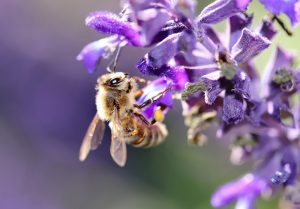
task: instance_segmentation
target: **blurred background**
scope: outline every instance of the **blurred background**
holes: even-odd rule
[[[88,74],[82,63],[76,61],[75,57],[85,44],[98,39],[102,36],[84,26],[84,19],[90,11],[101,10],[120,11],[119,0],[106,1],[102,0],[62,0],[0,0],[0,24],[1,28],[0,43],[0,164],[0,209],[151,209],[203,209],[210,208],[210,196],[218,186],[241,175],[250,168],[250,164],[239,167],[232,166],[229,162],[229,150],[223,140],[214,138],[215,132],[207,133],[211,136],[207,145],[201,148],[186,145],[186,130],[184,126],[179,101],[167,117],[166,123],[170,132],[167,141],[159,147],[145,150],[129,148],[126,168],[119,168],[112,160],[109,153],[110,134],[107,130],[104,142],[98,150],[91,153],[88,159],[83,164],[78,161],[78,151],[87,127],[95,113],[95,83],[98,76],[105,72],[101,70],[92,75]],[[126,48],[117,66],[124,71],[138,74],[134,66],[141,56],[141,51],[133,48]],[[299,38],[300,34],[299,27],[293,37],[289,38],[282,32],[274,41],[288,48],[293,48],[296,53],[300,54]],[[266,10],[255,1],[250,8],[256,13],[255,22],[261,19]],[[274,47],[269,49],[257,60],[257,64],[262,70]],[[277,198],[260,202],[258,208],[276,208]],[[211,1],[198,2],[199,11]],[[219,28],[224,28],[220,23]]]

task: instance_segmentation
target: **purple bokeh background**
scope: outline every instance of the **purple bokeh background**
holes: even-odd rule
[[[88,75],[82,64],[75,60],[76,55],[85,44],[92,40],[101,37],[84,26],[84,18],[89,12],[101,7],[101,1],[89,1],[54,1],[50,0],[34,1],[3,0],[0,4],[0,23],[1,27],[0,46],[0,67],[1,71],[0,86],[0,163],[2,167],[0,174],[0,208],[15,209],[39,208],[43,209],[78,208],[92,208],[97,205],[105,209],[115,197],[97,198],[104,192],[111,194],[125,193],[127,189],[126,182],[120,181],[118,175],[122,175],[122,171],[118,171],[116,177],[112,176],[112,170],[117,168],[111,162],[108,151],[109,144],[107,140],[98,155],[91,156],[91,160],[83,164],[78,162],[78,150],[83,136],[89,123],[95,112],[94,99],[94,87],[97,76]],[[117,9],[116,2],[105,3],[106,9]],[[117,190],[109,186],[110,182],[121,185]]]

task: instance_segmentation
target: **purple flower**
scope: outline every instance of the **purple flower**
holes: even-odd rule
[[[233,44],[232,50],[231,52],[234,60],[239,63],[244,63],[248,61],[265,49],[270,45],[270,44],[269,40],[263,37],[258,34],[256,34],[247,29],[243,29],[242,34],[240,38],[234,46]]]
[[[248,79],[246,73],[240,72],[235,76],[236,72],[239,71],[239,66],[250,60],[256,55],[269,46],[269,41],[258,34],[256,34],[247,29],[244,29],[243,25],[247,26],[251,23],[251,18],[233,16],[231,21],[232,25],[232,33],[231,40],[235,40],[234,47],[230,48],[234,56],[229,55],[227,51],[212,42],[212,40],[220,44],[219,39],[212,29],[206,26],[206,32],[210,37],[204,36],[201,42],[198,41],[194,34],[186,30],[180,33],[171,35],[158,44],[146,54],[144,58],[138,63],[137,67],[142,73],[159,76],[164,76],[172,79],[180,77],[179,81],[183,84],[189,81],[193,81],[202,82],[206,88],[205,93],[205,101],[209,104],[213,104],[220,93],[225,92],[223,111],[223,121],[228,124],[236,124],[244,119],[248,101],[250,100]],[[181,75],[175,72],[173,65],[176,64],[194,65],[199,63],[211,64],[215,66],[207,71],[207,75],[205,78],[205,71],[197,73],[192,70],[181,68]],[[215,55],[220,47],[218,62],[215,61]],[[213,72],[217,67],[219,64],[221,71]],[[203,77],[199,81],[200,73]],[[184,85],[180,85],[181,87],[176,89],[181,89]],[[238,27],[235,26],[238,22]],[[203,57],[201,53],[205,54]],[[216,76],[216,78],[210,78]]]
[[[259,76],[260,66],[254,66],[253,59],[271,45],[271,40],[277,33],[272,23],[280,13],[285,13],[295,26],[300,20],[300,1],[292,0],[285,1],[261,0],[265,7],[274,14],[273,19],[263,19],[256,28],[251,25],[255,14],[249,16],[245,12],[251,0],[216,0],[202,10],[198,16],[195,11],[196,3],[192,0],[177,0],[173,1],[163,0],[148,1],[144,0],[129,0],[124,2],[123,12],[119,15],[108,12],[94,12],[86,18],[86,25],[97,31],[111,36],[89,44],[82,50],[76,59],[84,61],[90,73],[94,72],[101,58],[109,58],[116,49],[130,45],[135,47],[150,48],[147,52],[139,61],[136,66],[142,74],[160,77],[144,86],[143,93],[138,99],[138,103],[142,103],[160,93],[165,91],[161,98],[141,111],[149,121],[154,121],[157,111],[162,111],[164,116],[172,106],[173,100],[181,93],[185,123],[188,127],[188,142],[193,144],[202,145],[207,138],[202,132],[213,124],[217,125],[217,137],[229,136],[231,143],[231,161],[235,164],[241,164],[248,160],[254,161],[257,166],[248,174],[219,188],[213,196],[211,202],[214,207],[223,207],[236,200],[237,209],[255,208],[256,199],[268,192],[274,192],[281,188],[296,187],[300,174],[300,151],[299,147],[300,133],[300,102],[296,99],[300,89],[300,69],[293,70],[294,56],[278,47],[275,55],[270,61],[262,77]],[[228,20],[226,33],[217,32],[213,25],[224,20]]]
[[[91,43],[85,46],[77,57],[77,60],[80,61],[82,60],[87,68],[89,73],[93,73],[96,69],[97,63],[100,61],[101,57],[106,58],[110,57],[115,50],[119,43],[120,42],[118,37],[116,36],[112,36],[105,38]]]
[[[282,48],[278,47],[275,55],[273,59],[271,59],[266,70],[265,69],[264,79],[262,80],[264,87],[264,92],[263,90],[264,95],[267,99],[268,103],[268,113],[272,115],[278,120],[283,122],[284,119],[289,116],[293,118],[292,113],[290,110],[290,104],[289,97],[294,94],[299,90],[298,85],[300,81],[297,72],[293,71],[291,67],[294,61],[294,56],[291,54],[283,50]],[[292,119],[292,124],[288,124],[293,126],[294,119]]]
[[[220,70],[206,75],[201,77],[200,82],[202,82],[206,88],[205,93],[205,100],[207,104],[213,104],[218,96],[224,91],[223,112],[222,118],[225,123],[230,124],[235,124],[243,120],[245,116],[246,104],[247,100],[249,100],[249,92],[250,94],[249,87],[249,79],[244,72],[240,72],[236,74],[232,80],[229,80],[222,76]]]
[[[278,15],[281,13],[285,13],[289,18],[293,26],[294,26],[299,23],[300,19],[299,9],[297,12],[297,10],[299,7],[299,0],[260,0],[263,5],[271,12],[276,15]]]
[[[213,61],[214,54],[217,47],[207,35],[206,33],[212,34],[209,25],[220,21],[239,12],[244,11],[238,7],[236,1],[226,0],[228,1],[220,0],[222,1],[217,1],[207,6],[196,19],[192,14],[194,13],[191,6],[192,4],[188,2],[185,4],[188,5],[183,13],[180,5],[176,6],[168,12],[173,13],[172,17],[182,22],[180,23],[185,26],[182,31],[171,35],[160,42],[141,60],[137,66],[143,74],[160,75],[160,71],[164,71],[165,69],[173,66],[174,62],[178,65],[179,63],[184,64],[184,61],[188,61],[187,65],[193,64],[197,64],[197,62],[201,62],[200,59],[206,60],[208,63]],[[200,57],[196,57],[191,53],[198,51],[202,54],[204,49],[211,53],[211,57],[206,56]]]
[[[92,73],[96,70],[98,64],[101,58],[109,58],[113,53],[117,47],[122,47],[128,44],[135,46],[140,46],[142,45],[140,36],[139,32],[134,25],[125,18],[122,18],[112,13],[108,12],[102,12],[101,11],[92,13],[87,17],[85,22],[87,26],[88,26],[99,32],[112,35],[112,36],[93,42],[85,46],[77,57],[77,60],[83,60],[89,72]],[[123,17],[127,17],[127,16],[123,14]]]
[[[178,45],[180,39],[175,40],[181,31],[194,31],[195,35],[200,30],[195,26],[196,22],[207,25],[213,23],[218,22],[236,13],[245,10],[239,8],[236,1],[218,1],[206,7],[198,17],[194,20],[194,8],[195,4],[192,0],[184,2],[180,1],[171,3],[166,1],[140,1],[130,0],[123,11],[119,16],[109,12],[102,12],[100,11],[92,13],[86,18],[86,25],[99,32],[107,34],[113,34],[118,36],[118,41],[114,41],[114,47],[111,47],[111,54],[118,45],[122,46],[129,44],[138,47],[148,46],[161,41],[163,42],[158,44],[156,49],[154,48],[152,53],[144,59],[151,59],[147,62],[151,68],[159,68],[165,64],[180,51],[182,51],[182,45]],[[95,71],[98,62],[103,55],[107,55],[106,50],[101,47],[107,41],[107,45],[111,45],[110,40],[105,40],[88,44],[83,50],[78,57],[79,61],[83,59],[90,73]],[[209,47],[209,41],[204,36],[203,41],[203,45]],[[166,54],[169,56],[161,56],[161,54]]]
[[[138,67],[142,73],[147,74],[154,74],[159,73],[159,70],[169,62],[175,55],[177,51],[177,47],[176,43],[178,42],[179,36],[180,34],[176,33],[169,36],[159,43],[152,49],[147,53],[143,59],[139,61]]]
[[[106,38],[97,42],[94,42],[87,45],[78,56],[78,60],[83,60],[90,73],[94,72],[101,57],[108,58],[108,47],[111,55],[117,47],[123,47],[127,44],[137,47],[142,47],[149,46],[160,41],[166,37],[171,33],[182,30],[182,25],[170,20],[170,18],[166,10],[170,5],[158,1],[154,4],[153,2],[143,3],[139,1],[130,1],[121,14],[117,15],[110,12],[106,12],[100,11],[92,13],[86,18],[86,25],[99,32],[106,34],[113,35],[112,38]],[[159,4],[162,8],[157,8]],[[114,40],[112,44],[112,39]]]
[[[253,174],[248,174],[243,177],[235,181],[226,184],[219,188],[213,195],[211,200],[211,204],[215,207],[218,208],[223,207],[235,200],[238,200],[238,204],[237,204],[236,208],[254,208],[254,203],[257,197],[261,195],[263,192],[267,190],[267,182],[266,182]]]
[[[141,32],[141,38],[144,45],[147,45],[147,43],[151,43],[156,35],[165,26],[167,22],[171,19],[168,13],[168,9],[169,10],[171,6],[169,2],[164,0],[146,1],[133,0],[129,0],[128,2],[129,6],[132,11],[132,19],[134,19]]]
[[[264,5],[266,9],[273,13],[274,15],[278,15],[282,13],[286,14],[289,18],[293,26],[297,25],[299,23],[300,19],[300,14],[299,9],[300,5],[299,0],[260,0],[260,2]],[[245,5],[249,4],[251,0],[236,0],[238,1],[238,5],[241,9],[245,7],[244,5]]]
[[[235,0],[218,0],[205,7],[197,18],[198,25],[199,24],[210,24],[219,22],[239,12],[245,11],[246,10],[249,3],[245,1],[243,2]]]
[[[229,23],[227,27],[229,27],[229,32],[228,36],[229,40],[229,44],[228,49],[231,50],[233,45],[234,45],[241,36],[242,32],[244,28],[248,28],[251,26],[252,22],[253,16],[248,16],[241,14],[237,14],[239,15],[235,15],[230,18],[229,19]]]
[[[181,67],[175,67],[165,66],[161,67],[160,71],[155,71],[155,68],[153,68],[149,69],[149,67],[146,62],[146,60],[141,60],[137,65],[141,72],[146,72],[151,75],[160,76],[158,77],[163,77],[168,80],[172,82],[173,90],[179,91],[184,89],[185,84],[188,82],[188,77],[185,69]]]
[[[158,94],[159,93],[164,91],[172,86],[172,84],[165,79],[163,78],[159,78],[161,79],[154,80],[143,89],[143,93],[137,102],[141,104],[142,103],[147,100],[152,98]],[[167,91],[158,101],[156,101],[150,105],[143,109],[143,114],[151,121],[154,117],[154,113],[158,107],[162,109],[164,114],[166,114],[169,108],[172,108],[173,104],[172,103],[172,93],[171,91]]]
[[[265,19],[260,25],[257,29],[258,33],[259,33],[264,37],[268,38],[270,41],[277,33],[277,32],[273,25],[272,21],[270,20]]]
[[[135,46],[141,46],[142,44],[140,38],[139,32],[138,31],[134,26],[134,25],[129,22],[122,20],[119,16],[109,12],[104,12],[98,11],[100,12],[95,12],[90,14],[86,19],[85,21],[86,25],[97,31],[108,34],[114,34],[122,36],[131,44]]]
[[[233,141],[231,160],[234,163],[240,164],[247,160],[251,159],[258,163],[253,173],[273,192],[277,191],[280,184],[285,189],[295,185],[300,174],[299,171],[300,163],[299,159],[300,153],[299,146],[294,144],[299,141],[300,129],[299,123],[300,119],[299,100],[292,104],[290,98],[294,93],[300,91],[297,87],[298,80],[297,79],[298,71],[291,70],[291,65],[294,59],[292,55],[286,52],[282,48],[277,48],[277,52],[275,56],[275,61],[270,63],[265,75],[266,76],[260,88],[266,90],[257,99],[255,105],[257,108],[251,111],[260,122],[260,125],[255,126],[251,123],[243,123],[243,125],[234,127],[227,133]],[[238,208],[243,203],[245,208],[252,208],[254,204],[254,200],[261,195],[251,188],[248,188],[243,181],[237,181],[237,185],[229,184],[217,191],[212,200],[212,204],[216,207],[224,206],[233,200],[239,199],[236,206]],[[231,185],[237,188],[240,186],[245,189],[237,192],[232,192]],[[291,82],[294,89],[286,88]],[[291,202],[287,197],[285,201]],[[246,191],[246,197],[244,197],[244,191]],[[244,133],[248,133],[247,137]]]
[[[294,55],[286,51],[282,48],[277,46],[276,53],[273,58],[271,58],[268,64],[266,70],[265,68],[264,73],[262,81],[265,87],[264,96],[269,96],[271,92],[271,86],[269,85],[272,81],[272,79],[276,72],[277,71],[281,69],[290,69],[295,59]]]
[[[288,146],[282,146],[280,138],[277,138],[273,133],[273,136],[268,136],[271,132],[271,130],[266,129],[258,131],[259,130],[252,129],[253,132],[260,133],[259,137],[255,139],[257,143],[252,150],[241,150],[241,152],[250,151],[247,156],[251,155],[254,159],[259,160],[259,164],[252,174],[248,174],[244,177],[236,181],[226,184],[216,191],[212,198],[212,205],[215,207],[222,207],[237,199],[236,208],[254,208],[256,199],[268,192],[269,193],[278,189],[278,185],[282,184],[284,185],[293,184],[295,181],[296,171],[296,167],[295,163],[298,155],[295,149]]]
[[[255,102],[251,96],[250,86],[251,84],[251,79],[257,79],[256,70],[251,67],[251,59],[267,48],[270,44],[269,40],[257,33],[252,32],[246,27],[249,27],[251,23],[252,18],[241,14],[239,15],[234,15],[229,19],[230,33],[227,37],[229,40],[229,46],[225,47],[220,40],[216,33],[211,32],[209,33],[213,40],[217,40],[218,45],[212,47],[213,51],[210,51],[211,54],[217,54],[216,58],[211,61],[216,66],[214,71],[197,77],[201,77],[195,82],[206,86],[201,91],[205,92],[205,102],[208,104],[213,104],[216,98],[219,96],[223,97],[222,118],[223,124],[221,133],[223,132],[231,126],[240,122],[246,118],[254,122],[251,109],[255,109]]]

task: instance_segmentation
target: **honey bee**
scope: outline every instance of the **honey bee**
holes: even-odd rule
[[[126,162],[127,154],[126,143],[136,147],[141,147],[146,148],[156,146],[164,141],[168,133],[165,125],[161,123],[163,116],[162,111],[167,107],[159,107],[155,113],[153,121],[149,122],[143,115],[140,110],[158,100],[171,88],[168,88],[159,93],[152,98],[147,100],[141,104],[136,104],[136,97],[137,97],[143,94],[143,89],[139,90],[138,87],[138,82],[145,82],[144,80],[136,77],[131,77],[127,74],[122,72],[110,72],[112,73],[105,74],[98,78],[96,88],[97,92],[96,97],[96,106],[97,112],[88,128],[87,132],[84,138],[80,149],[79,160],[84,161],[87,157],[91,149],[94,150],[101,144],[105,128],[105,121],[109,121],[109,126],[111,130],[111,139],[110,152],[113,159],[119,166],[123,167]]]

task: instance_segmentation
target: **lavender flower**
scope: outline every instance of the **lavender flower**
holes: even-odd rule
[[[106,58],[110,57],[115,50],[118,45],[120,40],[117,36],[111,36],[91,43],[84,47],[80,53],[77,57],[77,60],[82,60],[87,68],[89,73],[93,73],[96,69],[97,64],[100,60],[101,57]]]
[[[113,53],[103,53],[108,51],[113,52],[118,45],[122,47],[128,44],[138,47],[149,46],[159,41],[174,30],[175,31],[181,30],[181,25],[168,21],[170,19],[167,13],[168,4],[164,1],[148,2],[141,3],[138,1],[130,1],[125,6],[122,13],[118,15],[108,12],[104,12],[100,11],[91,13],[86,19],[86,25],[99,32],[106,34],[114,35],[115,38],[107,39],[89,44],[81,52],[77,58],[79,60],[84,60],[90,72],[94,72],[98,62],[101,57],[107,57]],[[111,39],[115,39],[113,43],[111,43]]]
[[[255,208],[255,203],[258,198],[277,191],[280,186],[286,190],[282,205],[295,205],[300,198],[296,194],[299,189],[300,161],[299,137],[300,133],[300,104],[297,98],[300,90],[300,71],[293,68],[294,56],[279,47],[261,78],[258,73],[261,69],[256,68],[252,60],[270,46],[272,39],[278,32],[273,25],[273,20],[281,13],[286,13],[294,26],[300,21],[300,2],[295,0],[287,1],[273,1],[261,0],[265,7],[275,15],[272,19],[265,19],[255,27],[252,26],[253,15],[249,15],[245,13],[251,0],[219,0],[215,1],[203,9],[197,17],[195,9],[196,3],[191,0],[168,1],[164,0],[147,1],[127,0],[120,15],[116,15],[109,12],[95,12],[87,17],[86,24],[95,30],[111,36],[105,38],[87,45],[78,56],[77,60],[83,60],[89,72],[94,72],[101,58],[107,58],[113,55],[115,50],[130,45],[136,47],[150,47],[149,51],[140,59],[136,66],[142,74],[159,77],[144,88],[144,94],[137,100],[140,104],[164,89],[171,88],[163,97],[146,108],[143,113],[147,119],[152,120],[157,108],[161,109],[165,115],[172,106],[173,100],[181,94],[185,123],[188,128],[188,142],[194,144],[201,145],[208,139],[202,132],[213,124],[217,125],[217,137],[228,136],[231,140],[231,161],[235,164],[241,164],[251,159],[258,165],[254,169],[242,177],[219,188],[212,197],[211,204],[217,208],[225,206],[233,201],[237,201],[236,208],[242,209],[249,208]],[[219,33],[214,28],[214,24],[225,20],[228,22],[227,33]]]
[[[264,185],[264,189],[258,192],[249,188],[247,184],[238,183],[241,189],[232,195],[227,190],[233,189],[234,186],[228,185],[223,187],[217,191],[212,200],[212,204],[217,207],[228,204],[230,201],[237,200],[239,205],[240,200],[244,195],[244,191],[248,195],[252,196],[246,206],[251,208],[257,198],[265,193],[263,190],[276,192],[280,184],[287,188],[293,187],[297,182],[297,176],[299,176],[299,147],[295,143],[299,138],[299,120],[299,103],[297,100],[293,105],[289,98],[297,92],[299,80],[297,71],[292,71],[291,66],[293,59],[291,55],[278,48],[275,56],[276,61],[269,65],[267,72],[268,75],[262,84],[266,90],[262,95],[257,109],[252,110],[256,116],[260,117],[260,126],[255,126],[252,124],[245,124],[237,129],[233,128],[229,134],[234,140],[232,151],[231,159],[233,163],[239,164],[244,162],[250,158],[259,161],[259,166],[253,171],[252,175]],[[249,138],[245,139],[245,131],[251,134]],[[257,182],[255,185],[262,184]],[[289,200],[285,198],[286,203]]]
[[[275,15],[280,15],[278,14],[282,13],[286,14],[289,18],[293,26],[297,25],[299,23],[300,19],[300,9],[299,11],[300,1],[298,0],[287,0],[289,1],[281,0],[260,0],[260,1],[265,7],[268,10]],[[239,4],[242,9],[244,6],[244,4],[248,4],[251,0],[238,0],[238,6]]]
[[[236,208],[244,209],[248,209],[254,208],[255,202],[254,204],[255,199],[268,189],[267,184],[266,182],[257,177],[253,174],[248,174],[238,180],[229,183],[221,187],[213,196],[211,202],[213,206],[217,208],[222,207],[226,205],[234,200],[238,199],[238,202]]]
[[[241,14],[230,17],[229,19],[229,33],[227,37],[229,45],[225,46],[217,34],[211,30],[208,34],[214,37],[210,40],[214,39],[216,44],[212,45],[211,57],[210,62],[210,66],[214,65],[215,67],[207,71],[207,73],[203,72],[204,75],[197,74],[198,80],[192,79],[197,81],[190,84],[201,86],[204,88],[198,90],[204,92],[203,97],[206,103],[210,105],[214,103],[217,97],[222,97],[223,99],[222,105],[215,106],[218,113],[221,107],[222,109],[222,115],[220,116],[222,119],[219,135],[220,136],[229,129],[229,128],[245,119],[252,121],[251,110],[256,105],[250,91],[250,79],[257,80],[257,74],[251,63],[251,59],[269,46],[270,44],[269,40],[258,33],[252,32],[247,28],[251,26],[252,17]],[[187,87],[183,94],[186,97],[195,92],[191,92]],[[272,27],[267,27],[257,31],[275,31],[269,29]],[[203,66],[202,69],[206,67],[208,62],[203,62]],[[275,34],[270,32],[263,32],[266,34]]]
[[[202,11],[198,17],[193,17],[193,10],[191,6],[187,7],[187,10],[185,14],[177,10],[181,7],[176,6],[171,10],[169,11],[174,19],[180,22],[180,24],[185,26],[183,30],[177,33],[175,33],[166,38],[159,43],[148,53],[145,56],[138,64],[137,67],[142,73],[159,76],[164,75],[166,71],[170,71],[174,66],[178,66],[186,64],[197,64],[198,58],[191,54],[193,50],[198,50],[197,44],[200,44],[201,49],[205,48],[210,51],[215,50],[211,39],[207,36],[206,31],[210,29],[209,24],[217,23],[241,11],[245,10],[246,6],[242,8],[239,8],[236,1],[228,0],[226,1],[220,0],[209,5]],[[204,57],[202,58],[208,61],[212,59],[211,57]],[[184,63],[188,58],[191,63]],[[190,1],[186,4],[190,5]]]
[[[89,72],[94,72],[101,57],[106,58],[113,54],[117,47],[123,47],[128,44],[138,47],[150,46],[158,42],[160,42],[147,54],[145,59],[141,60],[138,66],[142,73],[163,76],[172,81],[174,90],[182,90],[185,84],[188,80],[188,76],[184,68],[168,64],[180,50],[182,41],[186,33],[193,33],[192,37],[196,38],[199,35],[204,36],[200,30],[202,30],[202,25],[218,22],[227,17],[245,9],[245,8],[240,9],[237,5],[235,1],[219,1],[215,4],[210,5],[194,20],[194,9],[195,3],[192,1],[181,2],[181,1],[176,2],[159,1],[151,2],[129,1],[125,6],[124,10],[119,16],[108,12],[95,12],[90,14],[86,19],[86,25],[99,32],[115,35],[111,37],[94,42],[86,46],[77,57],[78,60],[83,60],[88,68]],[[223,14],[220,18],[217,14],[221,12]],[[207,42],[204,37],[203,45]]]
[[[165,79],[163,78],[159,78],[161,79],[154,80],[143,89],[143,93],[137,102],[142,103],[147,100],[152,98],[159,92],[161,92],[170,87],[172,84]],[[153,120],[154,116],[154,113],[157,108],[161,108],[163,110],[163,114],[166,114],[169,108],[172,108],[173,103],[172,102],[172,93],[169,91],[167,91],[160,100],[157,101],[153,103],[147,107],[143,110],[144,115],[149,121]]]
[[[260,0],[263,5],[270,11],[274,14],[278,16],[281,12],[282,13],[286,14],[289,18],[293,26],[294,26],[299,23],[300,19],[299,7],[300,1],[296,0],[283,1],[265,0]]]

